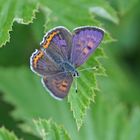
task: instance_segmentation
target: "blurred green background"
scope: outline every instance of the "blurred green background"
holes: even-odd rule
[[[10,15],[12,11],[6,13],[7,18],[4,18],[5,9],[10,7],[22,5],[22,11],[25,7],[27,13],[22,12],[18,16],[25,17],[25,22],[30,8],[29,3],[35,7],[40,1],[40,6],[38,10],[35,14],[36,19],[33,19],[33,23],[26,25],[15,22],[14,23],[10,32],[10,42],[7,43],[0,48],[0,126],[4,126],[9,130],[14,132],[19,138],[23,138],[27,140],[35,140],[41,139],[27,126],[31,126],[32,118],[42,118],[47,119],[51,118],[61,125],[63,125],[73,140],[130,140],[140,140],[140,40],[140,7],[139,9],[140,1],[138,0],[110,0],[106,1],[100,0],[77,0],[67,1],[63,0],[55,1],[48,0],[36,1],[26,1],[20,5],[20,3],[15,0],[7,1],[0,0],[0,19],[7,21],[0,24],[0,37],[4,40],[3,32],[7,32],[9,19],[8,14]],[[103,27],[111,36],[115,40],[103,46],[106,57],[100,60],[106,71],[107,76],[98,76],[97,79],[98,86],[100,90],[96,93],[95,102],[91,104],[86,114],[83,124],[79,132],[77,129],[76,124],[70,111],[69,106],[66,100],[61,103],[53,99],[44,90],[40,82],[40,79],[29,70],[29,60],[30,56],[35,49],[39,48],[39,44],[45,32],[51,28],[60,25],[65,26],[71,30],[76,27],[84,25],[98,25]],[[20,11],[20,8],[16,8],[16,12]],[[62,138],[56,136],[57,140]]]

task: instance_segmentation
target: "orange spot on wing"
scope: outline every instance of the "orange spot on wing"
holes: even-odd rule
[[[59,31],[55,31],[51,33],[46,40],[46,42],[43,47],[44,48],[48,48],[49,45],[52,39],[58,32]]]
[[[83,53],[85,55],[87,55],[89,51],[88,48],[84,48]]]
[[[59,90],[63,91],[64,93],[67,89],[68,84],[67,81],[64,80],[64,82],[63,80],[59,87]]]
[[[87,45],[89,48],[93,48],[94,46],[94,42],[93,41],[89,41]]]
[[[94,42],[93,41],[89,41],[87,44],[87,47],[83,49],[83,54],[86,55],[88,54],[90,50],[94,47]]]
[[[40,58],[44,55],[44,52],[43,51],[39,51],[38,54],[36,54],[35,58],[34,56],[33,64],[35,68],[37,67],[37,63]]]
[[[55,86],[59,91],[64,92],[68,89],[67,88],[68,84],[66,80],[61,81],[60,79],[60,81],[54,80],[52,82],[53,86]]]
[[[63,92],[65,92],[67,89],[68,88],[64,86],[60,86],[59,89],[60,90]]]

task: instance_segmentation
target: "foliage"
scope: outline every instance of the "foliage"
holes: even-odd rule
[[[83,75],[80,77],[85,77],[85,78],[80,78],[79,82],[78,80],[79,85],[78,86],[80,87],[78,92],[80,93],[76,95],[73,93],[75,93],[74,88],[71,88],[71,92],[70,92],[68,100],[70,104],[70,107],[73,112],[73,115],[76,121],[78,129],[81,127],[86,110],[89,106],[91,101],[94,101],[94,95],[95,95],[94,91],[97,87],[96,88],[95,76],[91,77],[89,84],[90,83],[92,84],[87,85],[86,83],[86,77],[89,77],[90,77],[91,74],[89,73],[86,74],[86,76],[84,72],[84,74],[80,74]],[[101,73],[99,72],[101,67],[99,63],[96,59],[94,56],[94,58],[92,57],[93,58],[89,61],[93,61],[96,65],[96,62],[98,66],[99,64],[99,68],[98,73],[100,74],[102,74],[102,70]],[[105,42],[109,41],[109,37],[111,39],[107,33],[104,40]],[[102,56],[102,51],[99,50],[97,56],[97,57]],[[79,15],[81,15],[82,15],[82,11],[76,10],[77,11],[72,11],[78,13],[79,11]],[[95,20],[93,20],[89,18],[89,24],[91,24],[93,23],[91,22]],[[26,18],[26,13],[28,17],[33,16],[27,14],[27,12],[25,12],[25,16]],[[62,16],[62,20],[64,18],[62,14],[61,16],[61,14],[56,16],[58,17]],[[72,6],[73,2],[71,2],[70,1],[69,6]],[[86,88],[83,88],[82,90],[82,85],[84,84]],[[76,20],[74,16],[71,16],[71,18],[74,18],[74,21]],[[85,67],[91,67],[91,66],[87,64]],[[85,14],[85,18],[87,14],[87,12],[86,11]],[[70,11],[65,11],[68,12],[67,15],[69,15],[69,12]],[[24,5],[29,4],[25,2]],[[62,21],[62,25],[64,25],[64,22]],[[71,24],[67,24],[70,25],[72,27],[73,25]],[[58,5],[57,7],[54,10],[57,10]],[[83,22],[84,24],[84,20],[85,20],[83,17]],[[26,20],[26,23],[29,23],[29,21],[27,22]],[[29,10],[32,11],[36,11],[34,10]],[[78,17],[80,18],[82,16],[80,16]],[[58,24],[57,22],[54,24]],[[76,25],[74,23],[72,24]],[[53,9],[53,7],[51,8]],[[23,13],[22,15],[24,15]],[[22,21],[21,23],[23,23]],[[74,87],[73,85],[72,87]],[[24,20],[24,17],[23,18]],[[60,22],[61,24],[61,21]],[[90,63],[91,65],[91,62]]]
[[[53,140],[51,139],[56,140],[60,140],[58,139],[63,140],[70,140],[70,138],[66,132],[63,128],[64,127],[59,126],[56,124],[51,120],[48,121],[44,120],[36,120],[38,121],[34,121],[36,125],[36,127],[40,136],[43,140]]]
[[[9,103],[15,107],[12,116],[15,120],[16,124],[19,125],[19,123],[23,133],[16,131],[16,135],[30,140],[31,138],[25,136],[26,133],[34,135],[32,139],[60,139],[68,140],[73,139],[80,140],[85,139],[92,140],[109,139],[126,140],[124,139],[136,140],[140,139],[140,131],[139,125],[140,119],[140,111],[139,106],[140,102],[139,87],[139,65],[131,63],[129,60],[129,54],[135,56],[135,50],[138,54],[137,45],[139,33],[137,33],[139,25],[137,20],[139,15],[138,0],[130,0],[128,5],[126,0],[109,1],[95,0],[93,2],[89,0],[73,0],[69,1],[61,0],[57,1],[47,0],[30,0],[21,1],[23,0],[0,0],[0,46],[2,47],[0,50],[0,90],[3,94],[5,102]],[[44,33],[54,27],[59,25],[64,26],[71,30],[77,26],[88,25],[98,26],[106,29],[105,37],[101,45],[90,58],[81,68],[94,66],[98,66],[97,70],[80,73],[81,76],[78,80],[78,93],[76,94],[74,90],[74,85],[72,85],[68,98],[61,102],[53,99],[44,89],[41,84],[39,77],[32,73],[29,67],[29,58],[34,49],[39,47],[39,43],[42,39]],[[17,139],[12,133],[8,132],[5,128],[0,128],[0,137],[6,135],[4,140]],[[137,77],[132,71],[132,66],[137,74]],[[105,59],[104,49],[108,57],[108,59]],[[106,75],[107,72],[108,77],[102,77],[98,75]],[[0,115],[0,119],[6,121],[4,117]],[[108,42],[112,42],[114,37],[116,41],[110,44]],[[18,121],[22,120],[22,125]],[[21,24],[30,24],[28,25],[18,25]],[[16,129],[12,126],[14,131]]]
[[[14,133],[10,132],[3,127],[1,128],[0,129],[0,140],[18,140],[18,139],[15,135]]]
[[[9,39],[9,31],[13,30],[12,29],[12,26],[14,21],[17,21],[18,23],[27,24],[31,23],[35,17],[35,13],[37,10],[37,6],[35,1],[31,1],[25,0],[26,1],[18,0],[20,1],[16,0],[0,0],[0,5],[1,3],[0,10],[1,14],[0,19],[1,20],[0,27],[1,31],[0,32],[0,46],[5,45],[6,42],[9,41],[10,37]]]

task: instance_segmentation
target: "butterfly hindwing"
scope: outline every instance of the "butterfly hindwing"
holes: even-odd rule
[[[44,86],[48,91],[49,89],[50,94],[55,98],[59,99],[63,99],[68,93],[70,89],[72,81],[73,81],[73,79],[71,75],[65,75],[64,73],[62,74],[57,74],[57,77],[56,75],[54,76],[48,77],[50,76],[46,77],[48,76],[42,78],[42,82]]]
[[[52,61],[47,56],[42,50],[35,50],[37,51],[33,52],[32,56],[30,58],[30,66],[33,72],[34,72],[42,76],[44,76],[48,74],[50,74],[50,75],[60,71],[58,65],[56,64]]]
[[[72,64],[74,64],[76,68],[77,67],[83,64],[88,58],[92,53],[98,46],[103,38],[104,34],[104,31],[101,29],[94,27],[86,26],[88,27],[81,27],[74,30],[73,33],[72,43],[71,60]]]

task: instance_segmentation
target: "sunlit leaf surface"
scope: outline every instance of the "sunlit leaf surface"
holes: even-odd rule
[[[56,139],[91,140],[140,140],[140,129],[138,124],[140,123],[140,111],[139,107],[136,107],[136,103],[139,104],[139,82],[138,73],[139,69],[135,70],[139,65],[132,65],[132,75],[136,74],[134,80],[130,75],[129,69],[124,63],[122,58],[128,53],[132,54],[136,47],[135,41],[136,43],[137,38],[139,23],[135,14],[139,9],[138,0],[129,0],[129,2],[125,0],[109,1],[111,5],[106,1],[98,0],[72,0],[68,1],[62,0],[57,1],[53,0],[24,0],[0,0],[0,46],[6,45],[0,51],[0,93],[3,93],[4,100],[15,107],[12,116],[16,121],[21,120],[23,121],[22,130],[27,131],[31,134],[34,134],[45,139]],[[100,46],[84,65],[82,65],[79,69],[97,66],[96,70],[81,72],[78,81],[78,93],[75,93],[75,87],[74,82],[67,98],[60,102],[52,98],[43,87],[38,76],[31,72],[29,65],[29,58],[34,49],[39,48],[39,44],[46,32],[56,26],[61,26],[59,25],[67,27],[71,31],[76,27],[86,25],[97,26],[105,29],[107,28],[110,32],[106,31],[104,39]],[[104,58],[104,53],[103,49],[108,46],[107,42],[111,42],[113,40],[110,33],[115,36],[119,43],[113,44],[106,48],[110,52],[109,59],[104,63],[100,63],[104,60],[99,58]],[[0,130],[0,138],[6,134],[6,136],[11,135],[8,131],[2,128]],[[140,59],[134,60],[130,58],[128,62],[133,64]],[[105,75],[108,74],[106,78],[97,77],[97,75]],[[33,119],[37,120],[35,126],[33,123]],[[29,24],[28,26],[22,25],[18,23]],[[101,85],[97,86],[99,79]],[[10,43],[6,43],[10,38]],[[49,133],[49,137],[45,135]],[[120,67],[119,63],[123,64]],[[104,68],[104,66],[107,71],[106,73]],[[99,95],[97,92],[100,90]]]
[[[35,11],[37,11],[37,5],[43,13],[46,18],[45,29],[46,31],[52,28],[52,27],[62,25],[60,26],[65,26],[71,30],[72,32],[72,29],[78,26],[87,25],[97,26],[101,27],[101,24],[96,20],[91,17],[89,12],[90,2],[86,2],[86,4],[83,0],[79,1],[81,2],[80,6],[78,1],[70,1],[66,2],[63,0],[59,1],[41,1],[37,4],[36,1],[28,2],[30,1],[18,1],[14,0],[10,1],[2,1],[2,5],[6,5],[1,8],[5,19],[8,15],[11,19],[2,20],[3,24],[1,22],[0,25],[2,29],[5,34],[1,33],[2,37],[0,37],[0,38],[3,43],[0,43],[1,44],[3,44],[8,38],[8,33],[11,28],[12,25],[15,20],[19,23],[23,23],[27,24],[31,22],[35,16]],[[68,101],[70,104],[70,109],[73,113],[74,118],[76,122],[78,129],[80,128],[83,122],[84,117],[86,113],[87,107],[88,109],[91,102],[92,101],[94,101],[95,91],[94,91],[97,87],[96,88],[96,83],[95,72],[94,71],[91,71],[82,73],[81,74],[80,78],[78,80],[78,94],[75,94],[74,85],[72,86],[71,91],[69,94]],[[97,56],[94,53],[94,57],[91,58],[89,62],[85,64],[84,68],[89,67],[93,67],[96,65],[99,67],[98,72],[99,74],[103,74],[104,71],[101,71],[101,64],[96,60],[96,57],[100,57],[104,54],[97,50]],[[105,32],[105,36],[103,42],[107,42],[112,40],[109,34]],[[9,7],[14,8],[12,12],[10,17],[9,15]],[[8,27],[5,27],[7,24],[4,24],[5,21],[7,23],[7,20],[9,21]],[[7,10],[7,15],[5,15],[4,9]],[[63,9],[63,12],[60,12],[60,8]],[[67,7],[68,4],[70,6],[67,8],[63,8],[66,6]],[[85,6],[82,6],[81,4],[85,4]],[[8,3],[10,5],[7,7]],[[103,49],[104,45],[102,45]],[[72,11],[70,10],[73,9]]]
[[[19,140],[15,135],[14,133],[10,132],[3,127],[1,128],[0,129],[0,140]]]
[[[25,0],[24,1],[20,0],[0,0],[0,30],[0,47],[6,44],[6,42],[10,40],[9,32],[12,30],[12,26],[14,21],[19,22],[17,23],[27,24],[31,23],[35,17],[35,13],[37,12],[37,2],[35,0],[31,1]]]
[[[71,139],[63,127],[58,125],[51,120],[34,120],[34,121],[37,131],[42,139],[45,140],[71,140]]]

